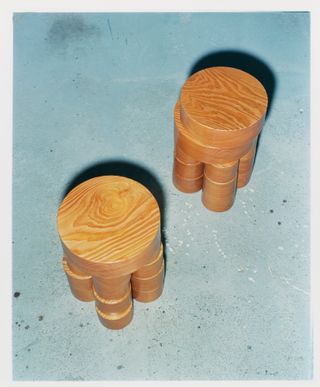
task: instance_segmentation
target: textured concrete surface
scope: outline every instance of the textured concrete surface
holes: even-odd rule
[[[14,174],[13,201],[13,377],[17,380],[102,380],[169,379],[299,379],[312,377],[312,350],[309,295],[309,17],[306,13],[243,14],[15,14],[14,21]],[[56,211],[67,188],[84,178],[113,171],[138,177],[153,189],[162,206],[167,268],[164,293],[160,299],[150,304],[135,303],[134,320],[125,330],[107,331],[98,321],[92,304],[81,303],[72,297],[61,264],[62,252],[56,230]],[[181,87],[191,71],[211,61],[248,67],[262,77],[272,97],[272,105],[261,139],[252,180],[247,187],[239,190],[233,208],[225,213],[211,213],[202,206],[199,194],[182,194],[173,187],[171,180],[173,142],[172,111]]]

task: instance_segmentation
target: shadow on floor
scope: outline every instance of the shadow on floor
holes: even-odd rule
[[[163,251],[165,263],[165,270],[166,268],[166,255],[165,251],[166,243],[166,236],[164,231],[165,227],[166,211],[166,198],[162,187],[157,177],[147,169],[133,162],[115,159],[102,161],[92,165],[83,170],[70,181],[63,192],[61,200],[76,186],[87,180],[98,176],[109,175],[116,175],[130,178],[144,185],[153,195],[157,201],[160,209],[161,223],[161,239],[163,243]]]
[[[205,55],[194,63],[189,71],[189,76],[199,71],[209,67],[218,66],[225,66],[237,68],[250,74],[260,81],[266,90],[268,97],[268,106],[266,116],[267,119],[271,111],[277,86],[277,80],[274,72],[268,64],[254,55],[242,51],[232,50],[220,50],[222,51],[213,52]],[[259,135],[257,143],[256,154],[258,153],[261,135]]]

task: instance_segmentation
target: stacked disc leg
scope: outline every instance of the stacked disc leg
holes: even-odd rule
[[[133,296],[135,299],[141,302],[150,302],[158,298],[161,294],[163,289],[164,274],[164,270],[163,247],[161,243],[161,247],[157,255],[153,258],[145,265],[132,274],[131,281]]]
[[[263,126],[268,101],[266,91],[260,82],[252,76],[238,69],[227,67],[212,67],[193,74],[185,83],[181,91],[180,97],[175,107],[174,113],[175,149],[174,155],[173,180],[175,187],[183,192],[189,193],[198,191],[202,188],[202,202],[209,209],[213,211],[226,211],[233,205],[237,188],[241,188],[249,182],[252,172],[255,156],[257,139]]]
[[[237,185],[238,161],[221,164],[205,164],[204,181],[202,191],[202,202],[207,208],[213,211],[226,211],[232,206],[235,198],[236,189]]]
[[[111,329],[119,329],[129,324],[132,318],[133,314],[132,295],[130,281],[130,275],[124,275],[126,276],[111,278],[101,278],[95,277],[93,280],[96,311],[102,324]]]
[[[240,188],[246,185],[249,181],[252,173],[254,162],[256,151],[256,140],[252,145],[250,149],[240,160],[239,165],[238,178],[237,187]]]
[[[174,184],[178,187],[180,191],[187,193],[192,193],[201,190],[203,182],[203,176],[204,164],[193,159],[189,157],[182,151],[177,147],[175,151],[174,158],[174,174],[173,176],[174,180]]]
[[[73,271],[68,263],[66,258],[64,256],[63,261],[63,268],[68,279],[69,284],[71,292],[75,297],[81,301],[92,301],[96,298],[94,298],[92,282],[92,276],[89,275],[76,268],[77,267],[72,265]]]

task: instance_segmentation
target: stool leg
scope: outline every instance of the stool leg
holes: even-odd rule
[[[206,208],[213,211],[219,211],[219,212],[228,210],[233,204],[235,196],[237,184],[237,179],[238,161],[234,161],[226,164],[205,164],[202,194],[202,201]]]
[[[191,193],[199,191],[202,187],[203,177],[203,172],[204,164],[200,162],[193,159],[180,150],[180,148],[176,147],[174,156],[173,175],[173,182],[177,189],[183,192],[187,193]]]
[[[149,302],[153,301],[158,298],[161,294],[163,289],[164,272],[163,247],[162,244],[160,250],[156,257],[150,260],[151,261],[132,274],[131,279],[133,297],[137,300],[141,302]]]
[[[113,329],[121,329],[130,323],[133,315],[132,296],[131,292],[130,275],[125,275],[125,276],[114,278],[101,278],[93,277],[93,290],[96,301],[96,311],[101,323],[108,328]]]
[[[250,180],[253,168],[256,151],[256,140],[255,142],[250,149],[248,153],[243,156],[240,160],[238,172],[238,176],[237,187],[240,188],[245,186],[249,181]]]
[[[96,298],[94,298],[92,283],[92,277],[83,272],[67,261],[66,257],[63,257],[63,268],[68,279],[70,289],[73,295],[78,299],[82,301],[92,301]]]

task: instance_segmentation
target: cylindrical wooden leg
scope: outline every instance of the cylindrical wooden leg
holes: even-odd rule
[[[233,204],[235,196],[237,183],[237,179],[238,161],[234,161],[226,164],[205,164],[202,197],[202,203],[210,210],[219,212],[228,210]]]
[[[236,177],[237,177],[238,165],[239,163],[237,159],[236,161],[234,161],[222,164],[217,163],[215,164],[205,164],[205,167],[204,172],[207,178],[214,182],[219,183],[226,183],[232,180]]]
[[[198,164],[199,162],[200,161],[196,160],[188,154],[183,151],[180,146],[176,145],[175,144],[174,154],[178,159],[184,163],[189,164]]]
[[[256,151],[256,140],[248,152],[248,153],[243,156],[240,160],[238,172],[238,176],[237,187],[240,188],[245,186],[249,181],[252,173],[253,167]]]
[[[200,162],[192,159],[191,157],[187,155],[178,148],[176,148],[174,157],[173,178],[173,182],[177,189],[183,192],[187,193],[191,193],[199,191],[202,187],[203,173],[204,164]]]
[[[118,278],[100,278],[94,277],[93,280],[94,295],[96,300],[96,311],[101,322],[105,327],[112,329],[121,329],[130,323],[133,315],[132,297],[131,292],[130,275],[126,275]]]
[[[150,302],[158,298],[161,294],[163,289],[164,271],[163,248],[162,243],[158,255],[147,264],[132,274],[131,279],[133,297],[137,300],[141,302]]]
[[[70,288],[73,295],[78,299],[82,301],[93,301],[94,299],[93,289],[92,282],[92,277],[80,271],[79,268],[76,273],[74,268],[71,269],[68,263],[66,258],[64,256],[63,261],[63,268],[67,276]]]

